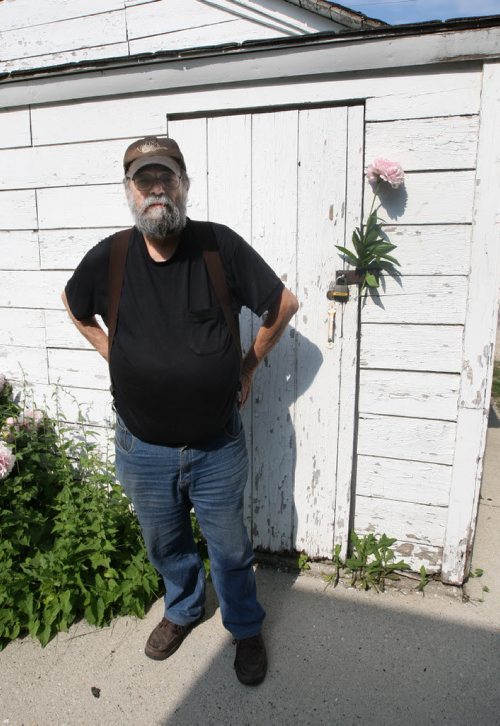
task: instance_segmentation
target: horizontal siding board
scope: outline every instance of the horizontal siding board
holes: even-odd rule
[[[92,143],[70,144],[65,145],[36,147],[0,151],[0,166],[10,169],[8,177],[0,180],[0,189],[12,189],[50,187],[108,183],[117,183],[123,179],[123,169],[122,162],[125,143],[120,140]]]
[[[79,18],[99,13],[106,13],[123,8],[123,0],[45,0],[41,3],[33,3],[33,0],[17,0],[3,3],[1,11],[1,26],[3,31],[32,27],[74,18]]]
[[[410,542],[396,541],[392,548],[394,550],[396,560],[403,559],[409,566],[411,571],[418,572],[424,566],[428,574],[439,573],[442,565],[443,547],[439,547]]]
[[[356,496],[355,529],[358,534],[373,533],[377,535],[385,534],[398,540],[434,546],[442,548],[445,530],[447,511],[445,507],[435,507],[407,502],[379,499],[362,496]]]
[[[44,347],[30,347],[0,344],[0,371],[5,375],[8,380],[13,380],[21,382],[25,380],[30,383],[48,383],[48,376],[47,353]]]
[[[437,172],[408,173],[405,177],[405,185],[396,190],[387,185],[380,186],[379,195],[381,203],[380,216],[389,223],[408,224],[437,224],[470,223],[472,219],[475,175],[473,171],[435,171]],[[373,190],[367,181],[365,187],[365,205],[371,205]],[[371,159],[366,159],[366,164],[370,163]]]
[[[413,417],[456,421],[458,410],[458,395],[460,384],[460,374],[450,374],[402,371],[360,370],[359,412],[387,415],[406,416],[410,410]]]
[[[77,349],[83,349],[92,350],[93,346],[83,337],[71,320],[65,310],[47,310],[45,313],[47,347],[52,348]]]
[[[220,45],[226,43],[240,43],[245,41],[279,37],[286,34],[276,29],[258,25],[248,20],[228,18],[220,22],[201,27],[183,30],[173,33],[152,36],[130,41],[130,54],[161,51],[159,50],[177,50],[212,45]]]
[[[0,61],[0,67],[3,72],[7,72],[27,70],[34,68],[45,68],[56,65],[77,63],[100,59],[122,57],[128,55],[128,43],[124,42],[92,47],[86,47],[64,51],[56,53],[49,53],[32,57],[17,58],[12,60]]]
[[[123,227],[112,227],[110,228],[84,229],[74,229],[42,230],[39,234],[40,262],[41,269],[58,270],[73,270],[85,254],[100,241],[118,231]]]
[[[462,348],[463,326],[369,324],[362,324],[361,336],[360,363],[361,367],[400,370],[417,370],[441,372],[460,372],[462,365]]]
[[[36,195],[34,190],[28,191],[18,191],[0,192],[0,229],[5,230],[34,230],[37,226],[37,210]]]
[[[105,99],[98,101],[92,100],[81,103],[33,107],[32,112],[33,145],[51,145],[74,142],[95,141],[121,138],[126,139],[139,138],[148,135],[161,135],[166,133],[166,115],[168,108],[168,96],[161,95],[153,97],[149,96]],[[118,155],[119,162],[123,157],[128,141],[123,141]]]
[[[22,309],[0,308],[0,327],[2,344],[7,345],[44,348],[46,343],[44,311],[37,309]]]
[[[51,271],[0,271],[0,307],[26,308],[59,309],[63,307],[60,296],[68,277],[67,272]]]
[[[23,231],[0,231],[0,244],[1,266],[3,270],[36,270],[40,269],[39,249],[38,242],[38,236],[35,231],[25,230]]]
[[[368,294],[366,302],[362,303],[361,318],[363,323],[376,323],[441,324],[446,325],[463,324],[465,320],[467,292],[467,277],[403,277],[398,280],[385,274],[379,289]]]
[[[96,351],[47,349],[49,368],[49,383],[68,387],[91,388],[102,390],[108,390],[110,386],[108,364]]]
[[[432,73],[403,74],[395,79],[387,78],[386,92],[370,93],[366,103],[366,120],[377,121],[459,115],[460,114],[478,114],[480,105],[481,77],[480,71],[463,71]]]
[[[55,25],[50,23],[14,30],[0,32],[0,62],[20,58],[33,57],[33,66],[36,66],[36,56],[53,53],[68,52],[91,46],[99,46],[125,42],[127,38],[127,32],[125,20],[125,10],[108,13],[104,13],[60,21]]]
[[[71,387],[63,387],[55,385],[41,384],[35,384],[31,387],[34,404],[38,407],[42,407],[53,417],[59,420],[64,420],[70,423],[77,423],[81,420],[91,424],[103,426],[105,424],[111,426],[114,419],[114,414],[112,408],[112,398],[109,390],[101,390]]]
[[[453,459],[456,429],[456,423],[423,419],[374,415],[376,414],[360,414],[358,425],[358,454],[388,458],[405,459],[413,461],[431,462],[441,464],[451,464]]]
[[[468,117],[459,117],[401,120],[366,124],[366,139],[365,156],[368,162],[376,158],[388,158],[399,162],[405,171],[443,169],[463,169],[475,167],[479,123],[478,116]]]
[[[39,224],[41,229],[107,227],[129,227],[132,223],[122,183],[114,185],[97,185],[85,187],[52,188],[42,189],[37,192]]]
[[[29,109],[25,108],[20,110],[0,111],[0,148],[10,148],[28,146],[31,144],[30,115]]]
[[[237,16],[197,0],[160,0],[156,2],[127,8],[127,23],[128,37],[130,41],[140,38],[146,38],[162,34],[179,33],[179,31],[194,30],[200,27],[227,21],[235,20]]]
[[[443,507],[448,505],[452,471],[451,466],[422,462],[410,462],[403,460],[361,455],[357,457],[356,478],[356,494],[361,496],[396,500]]]
[[[463,275],[468,274],[470,265],[470,252],[471,230],[470,225],[455,225],[397,226],[384,225],[384,230],[392,244],[398,245],[393,253],[400,263],[399,271],[403,276],[410,275]]]
[[[138,137],[152,133],[165,133],[165,115],[227,109],[242,109],[292,103],[301,104],[306,98],[309,103],[329,103],[347,98],[363,101],[368,96],[367,106],[378,100],[383,104],[388,97],[393,98],[400,113],[405,111],[404,96],[408,91],[408,76],[380,75],[368,78],[340,78],[333,81],[273,82],[254,87],[249,94],[247,86],[219,89],[199,89],[194,93],[157,93],[153,96],[144,96],[96,100],[36,107],[32,111],[33,144],[44,144],[133,137]],[[412,85],[420,95],[420,106],[429,116],[440,115],[440,107],[435,105],[447,99],[448,88],[455,96],[446,113],[478,113],[481,75],[477,70],[465,72],[436,74],[422,73],[411,76]],[[464,94],[462,89],[470,89],[470,94]]]

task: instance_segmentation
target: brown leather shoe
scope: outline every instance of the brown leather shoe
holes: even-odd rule
[[[145,648],[145,654],[150,658],[157,660],[162,660],[167,658],[173,654],[179,647],[184,639],[193,627],[200,622],[201,618],[193,623],[183,626],[175,624],[164,617],[158,625],[152,631],[147,641]]]
[[[236,655],[234,665],[237,677],[240,682],[246,685],[258,685],[264,680],[267,670],[267,655],[262,636],[260,633],[258,635],[243,639],[235,639],[236,647]]]

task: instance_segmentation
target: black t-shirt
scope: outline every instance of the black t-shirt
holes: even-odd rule
[[[188,221],[174,255],[167,262],[156,262],[150,256],[141,233],[135,227],[130,241],[119,309],[118,322],[110,360],[110,372],[117,411],[131,432],[143,441],[168,445],[199,442],[221,432],[233,408],[239,380],[239,356],[214,293],[200,249],[193,239],[193,225]],[[279,298],[284,285],[263,259],[237,234],[223,225],[213,224],[235,315],[245,306],[260,316]],[[107,323],[107,296],[110,238],[105,238],[87,253],[66,285],[66,296],[74,317],[82,321],[99,314]]]

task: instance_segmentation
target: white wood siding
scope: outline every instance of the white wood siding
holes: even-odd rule
[[[485,63],[482,88],[481,125],[480,129],[472,233],[471,271],[467,312],[465,321],[464,352],[460,384],[456,455],[453,472],[443,557],[443,580],[453,583],[462,582],[469,562],[475,527],[484,453],[493,369],[495,341],[497,330],[500,259],[500,216],[498,204],[500,197],[500,141],[498,133],[498,120],[500,113],[500,63]]]
[[[463,339],[467,308],[479,116],[454,111],[441,116],[439,100],[431,94],[436,116],[423,119],[420,107],[411,97],[394,99],[389,92],[388,98],[367,102],[365,166],[379,156],[400,162],[406,173],[404,190],[384,190],[380,215],[388,221],[387,234],[398,247],[394,253],[401,261],[401,275],[393,278],[387,276],[380,290],[367,298],[362,308],[359,409],[358,465],[356,485],[355,528],[359,533],[378,532],[397,537],[397,553],[405,552],[414,564],[424,563],[431,571],[440,567],[445,535],[456,443]],[[365,185],[365,207],[371,205],[371,186]]]
[[[137,3],[124,0],[46,0],[40,4],[33,0],[17,0],[0,4],[0,67],[2,72],[43,67],[94,59],[124,57],[139,53],[241,42],[246,40],[288,36],[342,28],[339,23],[278,0],[271,2],[248,1],[242,4],[224,0],[205,2],[198,0],[143,0]]]

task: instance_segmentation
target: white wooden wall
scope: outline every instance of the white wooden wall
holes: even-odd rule
[[[51,395],[60,382],[65,388],[61,402],[71,420],[76,420],[75,400],[83,404],[92,420],[101,425],[110,411],[106,365],[78,336],[62,311],[59,295],[76,262],[98,239],[131,222],[121,189],[121,155],[129,140],[148,133],[166,133],[166,115],[205,111],[359,99],[366,102],[365,161],[384,155],[402,163],[406,171],[407,204],[398,211],[387,198],[390,239],[397,243],[403,273],[400,282],[388,278],[377,302],[369,298],[362,312],[359,432],[354,523],[358,532],[381,531],[398,538],[398,552],[417,567],[440,568],[444,555],[450,574],[467,544],[454,547],[474,520],[483,443],[480,434],[489,395],[487,383],[491,366],[487,355],[476,365],[478,339],[467,342],[471,330],[478,329],[482,308],[495,308],[495,282],[488,285],[488,299],[481,300],[481,280],[473,277],[486,243],[474,211],[481,199],[476,174],[488,184],[488,151],[484,151],[481,174],[477,163],[478,139],[494,118],[495,103],[489,99],[498,95],[498,74],[493,63],[484,76],[488,95],[481,100],[482,69],[476,67],[347,78],[296,83],[276,82],[251,89],[238,87],[103,100],[18,108],[0,112],[0,164],[9,170],[0,183],[0,330],[0,370],[20,381],[22,367],[38,396]],[[467,389],[467,365],[481,369],[484,379],[479,398]],[[463,444],[474,427],[474,450]],[[332,270],[341,263],[332,248]],[[498,202],[489,205],[498,222]],[[478,419],[471,429],[466,423],[473,415]],[[459,477],[467,463],[471,475]],[[371,202],[371,191],[366,188],[365,204]],[[480,328],[487,347],[489,332]],[[460,567],[448,579],[460,578]],[[491,251],[492,271],[497,260]]]
[[[441,562],[454,457],[465,316],[467,299],[478,129],[478,113],[444,114],[422,118],[418,98],[408,97],[402,120],[396,106],[391,114],[385,109],[381,120],[373,113],[366,127],[365,166],[378,156],[400,161],[406,173],[405,193],[387,192],[380,214],[390,223],[386,229],[391,241],[398,245],[397,253],[403,275],[398,279],[386,277],[380,293],[367,299],[362,310],[358,455],[355,515],[355,527],[358,532],[385,532],[398,538],[397,551],[411,561],[424,558],[430,568],[439,568]],[[371,188],[365,185],[365,209],[372,202]]]
[[[247,40],[290,36],[327,30],[333,31],[342,27],[339,23],[280,0],[179,0],[42,0],[3,0],[0,4],[0,70],[3,72],[107,58],[114,58],[137,54],[240,42]]]

